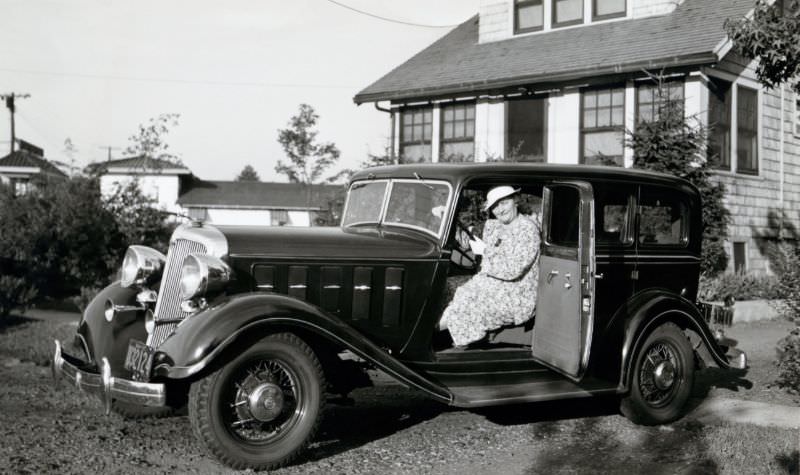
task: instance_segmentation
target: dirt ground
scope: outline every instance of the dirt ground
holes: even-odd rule
[[[329,405],[319,436],[304,456],[293,465],[275,472],[281,474],[318,473],[437,473],[450,474],[473,473],[541,474],[549,473],[798,473],[800,438],[799,431],[728,423],[703,424],[689,416],[671,425],[656,427],[636,426],[618,414],[615,399],[590,399],[513,406],[475,411],[448,408],[374,374],[379,386],[355,391],[353,406]],[[53,388],[49,369],[8,353],[8,340],[22,341],[33,333],[38,339],[41,329],[34,324],[0,331],[0,473],[234,473],[207,456],[195,441],[186,415],[129,422],[116,415],[102,416],[98,401],[62,383],[59,388]],[[728,332],[750,354],[751,370],[730,380],[711,370],[699,373],[695,404],[707,397],[741,398],[795,406],[799,399],[768,386],[775,370],[771,366],[775,341],[788,332],[788,322],[768,322],[736,326]]]

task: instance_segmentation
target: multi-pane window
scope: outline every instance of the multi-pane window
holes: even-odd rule
[[[522,33],[541,30],[543,28],[544,12],[544,7],[543,0],[514,0],[514,33]]]
[[[681,81],[671,81],[658,84],[648,83],[643,83],[638,86],[637,91],[637,101],[636,124],[642,121],[651,122],[660,118],[668,111],[668,107],[677,107],[676,114],[679,110],[682,115],[684,103],[684,83]]]
[[[606,89],[586,90],[582,92],[581,105],[582,114],[581,127],[581,141],[582,145],[581,162],[587,164],[623,165],[624,139],[624,87]]]
[[[754,174],[758,174],[758,147],[757,134],[758,112],[757,100],[758,96],[757,91],[741,86],[737,86],[737,161],[736,170],[741,173]]]
[[[30,183],[29,179],[25,178],[13,178],[10,180],[13,187],[14,194],[17,196],[21,196],[27,194],[30,189]]]
[[[401,163],[410,163],[431,162],[432,110],[430,107],[406,109],[401,114],[400,159]]]
[[[461,104],[444,105],[441,109],[441,128],[440,161],[445,162],[457,162],[474,161],[475,104],[471,103]]]
[[[553,26],[555,27],[583,23],[583,0],[553,0],[552,5]]]
[[[593,0],[593,20],[598,20],[617,17],[626,15],[626,0]]]
[[[724,170],[731,170],[731,88],[731,83],[724,81],[713,79],[709,84],[709,106],[708,110],[710,131],[708,143],[708,156],[712,158],[715,167]]]
[[[547,99],[543,98],[526,99],[509,100],[506,104],[507,139],[505,156],[506,160],[519,161],[529,161],[542,162],[546,161],[546,107]]]

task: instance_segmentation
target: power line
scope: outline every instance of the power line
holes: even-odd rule
[[[38,75],[45,75],[65,77],[73,77],[93,79],[118,80],[128,81],[155,82],[210,85],[231,86],[260,87],[291,88],[317,88],[340,89],[352,89],[359,86],[343,85],[309,84],[293,83],[274,83],[252,82],[216,81],[210,81],[170,78],[142,77],[111,75],[49,71],[5,68],[0,68],[2,72],[18,73]]]
[[[427,28],[453,28],[459,25],[432,25],[420,24],[406,21],[398,20],[366,12],[334,0],[327,0],[328,2],[349,10],[374,18],[393,23],[411,26]]]

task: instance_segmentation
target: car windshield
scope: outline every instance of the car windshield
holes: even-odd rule
[[[447,183],[418,180],[393,180],[387,205],[384,200],[387,182],[354,183],[350,190],[342,225],[347,226],[359,224],[381,222],[386,225],[393,225],[420,229],[434,235],[439,236],[443,227],[443,220],[450,194],[450,187]],[[380,216],[385,206],[385,214]]]

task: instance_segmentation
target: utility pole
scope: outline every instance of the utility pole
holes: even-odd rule
[[[4,99],[7,107],[9,109],[11,116],[11,137],[10,152],[13,153],[15,148],[16,139],[15,134],[15,99],[19,98],[23,99],[31,97],[28,93],[20,94],[12,92],[10,93],[0,95],[0,99]]]

